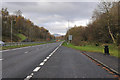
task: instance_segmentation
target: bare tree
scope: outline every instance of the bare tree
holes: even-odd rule
[[[115,37],[113,36],[110,26],[111,15],[110,14],[110,9],[112,8],[113,4],[113,2],[108,2],[102,1],[100,5],[99,6],[99,10],[100,8],[101,12],[106,14],[107,18],[107,25],[109,33],[112,39],[113,43],[116,43]]]
[[[16,15],[17,16],[22,16],[22,14],[21,10],[18,10],[14,12]]]

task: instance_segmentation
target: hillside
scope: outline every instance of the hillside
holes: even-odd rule
[[[2,8],[1,12],[2,14],[2,40],[5,42],[10,42],[11,40],[11,23],[12,25],[12,40],[13,42],[17,42],[26,41],[24,40],[29,41],[33,41],[31,42],[36,41],[43,41],[50,40],[54,39],[54,36],[50,34],[48,30],[43,27],[41,27],[36,25],[35,26],[33,22],[28,19],[27,19],[24,17],[20,15],[16,16],[17,15],[10,15],[8,11],[7,10],[7,9]]]

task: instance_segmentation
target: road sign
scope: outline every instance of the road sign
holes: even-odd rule
[[[69,35],[69,40],[72,40],[72,35]]]

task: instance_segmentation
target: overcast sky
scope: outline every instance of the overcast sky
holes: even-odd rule
[[[79,25],[86,26],[88,22],[89,22],[91,17],[92,17],[93,11],[96,7],[98,3],[96,2],[3,2],[1,7],[8,8],[8,10],[11,14],[17,10],[21,10],[23,15],[24,16],[28,19],[29,19],[35,24],[41,27],[42,26],[49,30],[52,34],[54,33],[65,34],[67,30],[68,26],[68,21],[69,19],[69,24],[70,26],[68,27],[73,27],[74,25],[81,26]]]

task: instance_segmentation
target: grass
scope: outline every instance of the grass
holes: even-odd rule
[[[79,50],[83,51],[92,52],[97,52],[104,53],[104,46],[100,45],[102,46],[89,45],[81,46],[76,46],[72,44],[69,43],[68,45],[65,41],[63,44],[63,46],[64,46],[68,47]],[[118,47],[113,45],[109,45],[109,52],[111,56],[119,57],[120,59],[120,55],[118,55]]]
[[[3,50],[16,48],[24,47],[29,46],[33,46],[38,45],[45,44],[47,43],[36,43],[32,44],[28,44],[22,45],[10,46],[3,46],[2,49]]]
[[[22,34],[16,34],[21,40],[22,41],[26,39],[26,38],[27,37]]]

